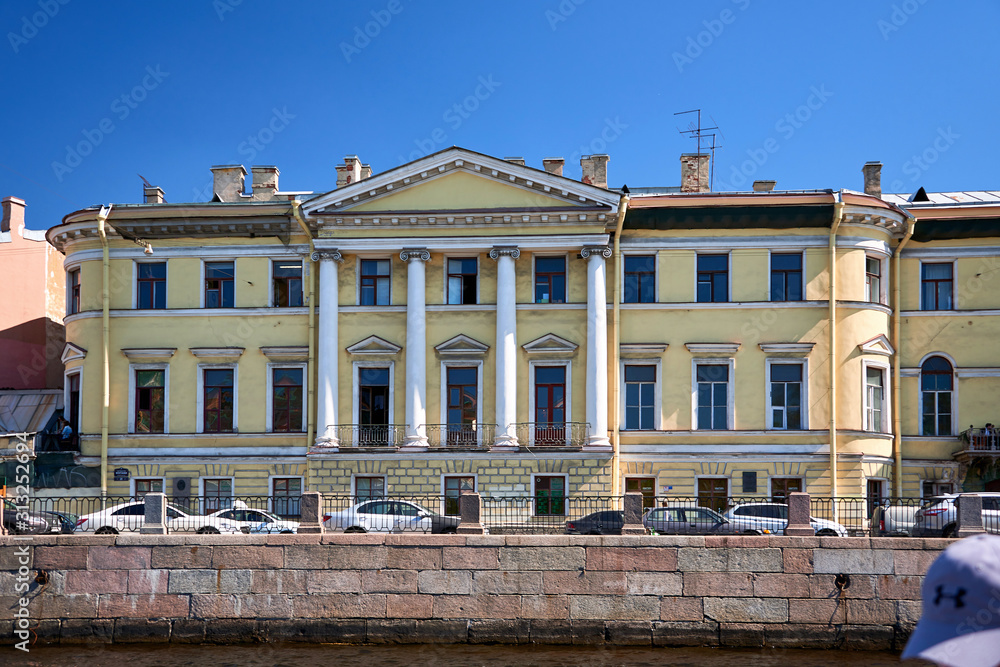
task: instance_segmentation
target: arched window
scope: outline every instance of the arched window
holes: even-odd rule
[[[924,435],[952,435],[952,426],[953,410],[952,401],[953,379],[953,369],[948,360],[939,356],[934,356],[925,360],[921,367],[921,381],[922,429]]]

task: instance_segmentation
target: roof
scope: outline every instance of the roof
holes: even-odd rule
[[[904,207],[929,207],[945,205],[950,206],[965,204],[971,205],[984,204],[1000,205],[1000,191],[961,191],[957,192],[924,193],[928,200],[923,200],[915,194],[882,194],[882,200]]]
[[[56,410],[61,407],[62,395],[62,390],[30,390],[12,391],[0,391],[0,433],[34,433],[42,431],[47,426]]]

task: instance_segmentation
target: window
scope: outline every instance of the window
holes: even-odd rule
[[[878,257],[866,256],[866,270],[865,301],[873,303],[883,303],[881,288],[881,268],[882,262]]]
[[[921,388],[922,418],[922,427],[923,435],[935,435],[939,436],[952,435],[952,407],[953,371],[951,363],[941,356],[934,356],[925,360],[922,365],[920,378]]]
[[[272,368],[271,399],[271,432],[301,432],[303,428],[303,367],[293,368]]]
[[[954,308],[953,301],[953,263],[924,263],[921,267],[922,274],[921,293],[921,310],[950,310]]]
[[[136,433],[165,433],[165,398],[166,386],[164,369],[140,370],[136,369],[135,375],[134,422]]]
[[[81,372],[66,374],[66,417],[75,434],[80,434],[80,410]]]
[[[478,367],[446,367],[447,385],[447,445],[471,445],[476,444],[476,425],[478,417]]]
[[[302,478],[298,477],[290,478],[272,478],[272,504],[271,511],[282,517],[293,517],[300,516],[300,502],[302,491]]]
[[[203,369],[203,427],[202,432],[232,432],[234,428],[235,388],[234,369]]]
[[[362,502],[369,499],[382,498],[386,496],[385,477],[376,477],[364,476],[362,477],[355,477],[355,490],[356,502]]]
[[[357,368],[358,386],[358,422],[359,426],[358,445],[363,447],[376,446],[386,446],[391,444],[388,425],[390,424],[390,367],[362,367]]]
[[[878,479],[867,479],[867,517],[871,518],[874,515],[876,508],[883,504],[884,501],[888,500],[888,494],[886,493],[887,481]]]
[[[390,272],[391,264],[390,260],[361,260],[360,305],[390,305]]]
[[[697,302],[725,302],[729,301],[728,289],[729,273],[728,269],[729,257],[725,254],[698,254],[697,259]]]
[[[455,305],[460,304],[477,304],[477,258],[450,258],[446,261],[448,265],[447,288],[447,303]]]
[[[534,476],[535,515],[540,516],[560,516],[565,515],[566,477],[561,476]]]
[[[475,493],[475,478],[471,476],[444,477],[444,515],[460,515],[460,495],[464,493]]]
[[[803,479],[798,477],[771,477],[771,502],[786,502],[790,493],[804,491]]]
[[[535,257],[535,303],[541,304],[550,303],[566,303],[566,261],[565,257]]]
[[[642,494],[643,498],[643,509],[648,509],[654,507],[656,499],[655,494],[655,478],[649,478],[643,477],[639,478],[631,477],[626,477],[625,482],[625,487],[626,493],[631,492],[638,492]]]
[[[75,269],[68,272],[68,293],[67,314],[75,314],[81,312],[80,270],[81,269]]]
[[[201,478],[202,492],[201,494],[203,503],[202,513],[205,514],[228,508],[232,506],[233,482],[232,478]]]
[[[140,498],[149,493],[163,493],[163,478],[138,478],[134,480],[134,497]]]
[[[935,480],[924,480],[922,483],[922,498],[929,498],[945,494],[949,494],[954,492],[954,485],[950,482],[942,482]]]
[[[771,269],[770,301],[801,301],[803,297],[802,292],[802,253],[774,253],[770,255]]]
[[[804,428],[802,410],[803,402],[803,363],[769,363],[770,384],[769,393],[769,407],[770,415],[768,429],[790,429],[795,430]]]
[[[534,423],[534,445],[562,445],[566,443],[566,366],[535,366],[534,371]]]
[[[204,308],[234,308],[234,286],[235,270],[233,262],[205,262],[205,287]]]
[[[625,257],[624,268],[623,303],[651,303],[655,301],[655,255],[631,255]]]
[[[276,260],[272,262],[272,306],[277,307],[303,307],[303,290],[302,261]]]
[[[865,372],[865,430],[873,432],[884,432],[884,407],[885,403],[884,388],[884,369],[866,365]]]
[[[716,364],[696,364],[696,429],[728,429],[729,389],[730,374],[728,365]]]
[[[136,309],[166,309],[166,262],[139,262],[136,266]]]
[[[652,430],[656,428],[655,412],[656,408],[655,401],[656,365],[626,365],[624,373],[625,378],[625,430]]]
[[[724,477],[700,477],[697,482],[698,490],[698,505],[702,507],[707,507],[721,513],[725,510],[728,504],[729,490],[729,479]]]

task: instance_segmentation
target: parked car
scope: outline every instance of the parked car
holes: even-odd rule
[[[140,500],[117,505],[79,517],[76,527],[78,532],[92,532],[96,534],[117,534],[123,531],[139,531],[145,522],[145,503]],[[225,533],[234,534],[244,532],[239,525],[230,520],[209,516],[191,515],[178,508],[168,505],[166,509],[168,532],[195,532],[201,534],[214,534]]]
[[[917,537],[954,537],[957,527],[955,500],[959,494],[946,494],[930,498],[920,509],[915,512],[913,525],[912,536]],[[979,493],[982,498],[983,508],[983,525],[987,532],[1000,534],[1000,493],[993,492]]]
[[[50,521],[40,513],[28,511],[19,513],[17,506],[11,501],[4,498],[3,526],[7,533],[17,535],[50,533],[52,527]]]
[[[740,525],[740,532],[747,534],[783,534],[788,522],[788,505],[781,503],[752,503],[733,505],[727,509],[723,516]],[[833,521],[810,517],[810,523],[816,536],[831,536],[848,537],[848,530],[842,525]]]
[[[621,535],[624,522],[624,515],[622,511],[606,510],[592,513],[581,518],[565,522],[565,534],[606,535]]]
[[[738,525],[734,525],[731,521],[710,508],[686,506],[668,506],[652,508],[643,516],[643,525],[652,532],[659,534],[730,534],[736,532],[741,532]]]
[[[54,510],[40,511],[39,514],[43,516],[49,521],[50,527],[50,532],[55,533],[70,534],[75,532],[78,516],[76,515]]]
[[[246,528],[250,534],[297,533],[299,522],[283,520],[268,512],[257,509],[249,508],[244,501],[236,500],[231,508],[218,511],[208,516],[232,521],[242,528]]]
[[[436,533],[455,533],[460,520],[458,516],[442,516],[415,503],[407,501],[384,499],[373,499],[355,505],[351,508],[324,516],[323,526],[330,530],[342,530],[346,532],[413,532]]]
[[[917,507],[913,505],[879,505],[875,510],[871,519],[871,536],[911,536]]]

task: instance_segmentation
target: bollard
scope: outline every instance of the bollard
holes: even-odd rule
[[[166,507],[167,503],[165,494],[153,492],[143,496],[145,515],[143,524],[140,528],[140,534],[159,535],[163,535],[167,534],[166,516]]]
[[[481,535],[485,533],[485,530],[481,520],[481,511],[482,507],[481,496],[477,493],[464,493],[459,496],[460,515],[461,520],[456,529],[456,533],[461,534],[476,534]]]
[[[983,525],[982,511],[983,507],[982,498],[979,494],[969,493],[962,493],[955,500],[956,517],[957,521],[954,536],[958,538],[962,538],[986,532]]]
[[[642,535],[646,534],[646,529],[642,521],[643,513],[642,509],[643,501],[643,497],[641,493],[635,492],[627,492],[624,497],[624,523],[622,529],[622,535]]]
[[[300,503],[300,520],[297,533],[308,533],[312,534],[325,532],[322,522],[322,513],[323,503],[322,494],[318,492],[305,492],[301,494]]]
[[[793,492],[788,495],[787,501],[788,509],[788,519],[785,531],[785,536],[813,536],[815,533],[811,525],[810,504],[810,494],[802,492]]]
[[[0,497],[0,535],[5,535],[6,531],[4,521],[5,502],[3,497]]]

